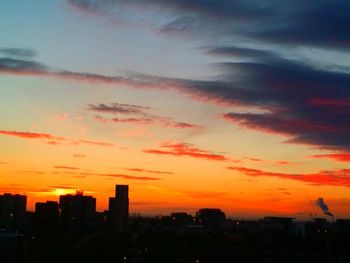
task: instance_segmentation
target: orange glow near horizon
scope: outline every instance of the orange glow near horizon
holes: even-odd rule
[[[221,208],[227,215],[239,218],[272,215],[306,218],[315,215],[324,216],[314,201],[322,197],[336,217],[350,218],[350,76],[348,63],[350,56],[345,50],[347,31],[341,26],[336,30],[321,31],[312,23],[315,19],[288,20],[298,14],[316,16],[324,13],[307,5],[285,10],[271,0],[266,5],[234,4],[229,1],[188,1],[102,1],[95,0],[45,1],[35,4],[25,1],[0,1],[0,9],[5,15],[0,27],[4,41],[0,44],[0,193],[15,193],[28,195],[28,209],[34,210],[36,202],[58,201],[60,195],[75,194],[77,189],[96,198],[98,211],[108,210],[108,198],[113,196],[116,183],[130,185],[130,212],[151,215],[183,211],[193,213],[203,207]],[[283,22],[280,28],[264,17],[270,5],[272,14]],[[300,33],[294,30],[306,21]],[[261,29],[249,28],[261,24]],[[341,39],[334,36],[341,32]],[[292,9],[293,15],[286,14]],[[35,8],[36,12],[26,12]]]

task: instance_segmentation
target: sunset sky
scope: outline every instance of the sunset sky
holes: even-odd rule
[[[228,216],[246,218],[276,215],[307,219],[316,215],[324,216],[314,201],[322,196],[337,219],[350,216],[350,2],[337,0],[288,0],[282,1],[264,0],[146,0],[29,0],[23,1],[1,0],[0,8],[0,193],[18,193],[28,195],[28,208],[33,209],[36,201],[57,200],[59,195],[73,193],[78,189],[97,198],[97,210],[108,209],[108,196],[113,196],[115,184],[128,184],[130,189],[130,213],[165,214],[176,211],[194,212],[202,207],[220,207]]]

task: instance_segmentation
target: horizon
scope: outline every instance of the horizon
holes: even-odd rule
[[[338,218],[350,218],[350,65],[350,15],[350,3],[323,0],[313,3],[297,0],[288,0],[283,2],[251,0],[220,1],[165,1],[81,0],[37,1],[29,0],[24,3],[6,0],[0,2],[0,30],[3,36],[0,43],[0,193],[27,193],[29,209],[33,209],[36,202],[58,200],[59,196],[84,189],[84,193],[96,197],[99,212],[108,207],[108,197],[113,196],[115,183],[130,185],[130,213],[150,213],[165,214],[174,210],[192,213],[201,207],[218,207],[227,214],[258,218],[267,215],[298,217],[333,214]]]

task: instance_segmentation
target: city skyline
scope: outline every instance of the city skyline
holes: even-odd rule
[[[172,1],[72,0],[20,2],[5,0],[0,3],[0,30],[3,36],[0,43],[0,193],[26,194],[29,211],[34,211],[36,202],[58,201],[60,196],[81,190],[97,199],[96,207],[98,211],[106,210],[115,191],[114,184],[129,185],[130,213],[159,214],[182,211],[193,214],[201,207],[220,207],[226,214],[244,218],[259,218],[266,215],[309,218],[315,215],[323,216],[321,203],[325,201],[336,218],[350,218],[350,126],[349,121],[350,111],[349,36],[348,32],[350,3],[321,0],[316,3],[305,3],[301,0],[273,1]]]

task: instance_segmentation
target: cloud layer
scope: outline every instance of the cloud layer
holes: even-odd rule
[[[136,73],[125,76],[109,76],[84,72],[58,71],[30,59],[26,55],[27,51],[2,49],[2,53],[8,56],[0,58],[0,73],[7,74],[43,76],[67,80],[109,85],[121,85],[146,89],[174,89],[197,100],[213,103],[221,103],[232,106],[241,105],[261,110],[260,113],[248,111],[244,113],[232,110],[222,115],[225,119],[237,125],[263,132],[286,136],[288,142],[310,145],[315,147],[346,152],[350,151],[350,129],[348,120],[350,116],[350,67],[337,65],[334,59],[327,59],[322,63],[294,55],[298,48],[308,48],[325,49],[329,52],[343,52],[350,48],[350,3],[343,1],[335,1],[321,0],[316,3],[306,3],[300,0],[287,0],[282,2],[253,0],[248,2],[243,0],[229,1],[204,1],[198,0],[180,1],[168,0],[134,1],[112,0],[67,0],[69,4],[79,10],[91,11],[103,15],[113,16],[113,11],[119,7],[140,7],[142,11],[164,9],[166,14],[172,13],[172,20],[159,25],[158,32],[166,33],[181,32],[195,39],[200,35],[206,35],[202,48],[204,54],[217,58],[216,68],[221,73],[211,80],[185,79],[146,75]],[[147,124],[155,122],[164,126],[180,128],[195,128],[196,125],[156,116],[108,119],[102,116],[96,116],[97,120],[106,122]],[[146,110],[138,105],[114,104],[90,105],[90,109],[102,113],[139,114]],[[15,58],[10,54],[25,54]]]
[[[285,173],[271,172],[243,167],[226,167],[230,170],[239,172],[249,176],[258,177],[262,176],[269,177],[275,177],[283,179],[287,179],[299,181],[307,183],[314,185],[326,185],[339,186],[350,187],[350,169],[342,169],[331,171],[326,170],[320,171],[316,173],[309,173],[291,174]]]

